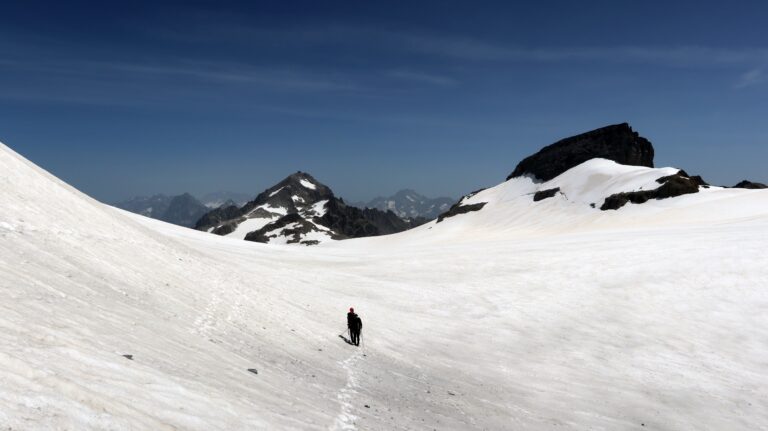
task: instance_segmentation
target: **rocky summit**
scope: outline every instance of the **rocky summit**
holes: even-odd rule
[[[628,122],[604,127],[561,140],[544,148],[521,161],[507,179],[528,175],[532,176],[542,181],[548,181],[570,169],[594,158],[602,158],[614,161],[620,164],[649,167],[653,168],[654,149],[650,141],[642,137],[630,127]]]
[[[334,195],[331,189],[318,181],[308,173],[296,172],[258,195],[255,199],[240,207],[233,205],[212,210],[200,218],[194,228],[216,234],[257,242],[272,243],[314,245],[325,241],[387,234],[401,232],[417,225],[413,222],[405,221],[392,212],[373,209],[360,209],[348,205]]]

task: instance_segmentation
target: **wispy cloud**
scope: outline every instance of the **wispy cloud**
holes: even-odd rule
[[[352,91],[362,89],[348,78],[342,77],[322,76],[318,73],[309,73],[305,71],[256,67],[241,64],[189,62],[185,64],[164,65],[158,64],[99,63],[100,66],[120,72],[132,74],[174,77],[185,77],[224,84],[249,84],[268,87],[275,89],[292,89],[304,91]]]
[[[741,89],[761,84],[766,81],[766,75],[763,69],[756,68],[748,71],[739,76],[738,81],[734,84],[734,88]]]
[[[457,85],[458,81],[453,78],[445,76],[419,72],[402,69],[388,70],[384,75],[398,80],[409,81],[421,84],[425,84],[448,87]]]
[[[472,61],[523,61],[546,62],[589,61],[633,63],[652,63],[677,66],[701,66],[734,65],[759,62],[768,64],[768,48],[726,48],[698,46],[600,46],[548,47],[516,47],[469,38],[445,37],[410,34],[389,34],[390,39],[398,41],[403,48],[428,54]]]
[[[344,25],[335,25],[319,27],[281,28],[248,27],[240,24],[215,22],[202,25],[203,30],[177,29],[169,36],[166,28],[158,37],[171,37],[175,40],[197,40],[202,37],[209,41],[214,38],[221,43],[246,43],[251,46],[269,46],[287,49],[310,46],[321,49],[325,48],[354,47],[368,51],[392,51],[402,53],[410,52],[435,57],[450,58],[459,60],[497,62],[501,61],[540,62],[595,61],[605,62],[648,63],[676,66],[704,66],[758,64],[768,63],[768,47],[753,47],[737,48],[689,45],[649,46],[624,45],[612,46],[526,46],[516,45],[497,40],[490,40],[459,35],[409,30],[374,29]]]

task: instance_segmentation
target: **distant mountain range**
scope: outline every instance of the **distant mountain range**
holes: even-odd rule
[[[112,204],[119,208],[149,217],[186,227],[195,227],[200,220],[204,226],[211,227],[212,223],[229,221],[232,226],[232,220],[242,216],[240,211],[251,199],[249,194],[223,191],[206,194],[200,198],[196,198],[189,193],[173,196],[158,194],[151,196],[141,196]],[[340,198],[338,203],[342,204],[347,208],[354,208],[372,219],[384,223],[376,229],[376,234],[397,232],[435,218],[449,208],[456,200],[448,197],[428,198],[410,189],[403,189],[389,197],[378,197],[367,203],[345,203]],[[406,223],[402,224],[383,215],[390,211]],[[288,212],[294,212],[291,207]],[[267,203],[268,199],[260,203]],[[380,214],[372,210],[378,210]]]
[[[241,206],[253,198],[253,195],[244,193],[225,191],[219,191],[206,194],[199,198],[199,201],[208,208],[216,208],[234,203],[236,205]]]
[[[393,212],[403,219],[411,219],[424,218],[429,220],[437,218],[439,215],[449,209],[456,199],[447,197],[429,198],[409,189],[403,189],[389,197],[378,197],[367,203],[353,203],[352,205],[364,208],[371,208],[386,211],[388,210]]]
[[[426,221],[425,219],[404,220],[391,211],[384,211],[369,208],[361,209],[348,205],[341,199],[335,196],[332,190],[307,173],[297,172],[261,193],[253,200],[240,207],[236,205],[222,206],[207,213],[196,223],[195,228],[215,234],[264,243],[295,244],[311,245],[331,240],[381,235],[399,232],[412,228]]]
[[[188,227],[193,227],[198,219],[203,215],[211,210],[189,193],[185,193],[177,196],[170,196],[159,194],[149,197],[137,197],[124,201],[115,203],[114,206],[132,212],[178,225]]]
[[[214,192],[206,195],[199,199],[187,193],[175,196],[170,196],[162,194],[157,194],[149,197],[141,196],[112,204],[122,209],[149,217],[186,227],[194,227],[197,221],[210,210],[221,206],[242,205],[249,200],[249,195],[241,193],[229,192]]]

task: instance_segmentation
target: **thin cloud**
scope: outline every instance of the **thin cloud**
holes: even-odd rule
[[[198,37],[216,38],[221,43],[278,46],[284,49],[299,47],[315,47],[331,49],[343,46],[354,47],[368,51],[391,51],[424,55],[476,62],[551,62],[592,61],[622,63],[647,63],[674,66],[685,66],[698,67],[768,63],[768,47],[730,48],[690,45],[664,46],[635,46],[629,45],[613,46],[533,47],[519,46],[465,36],[412,31],[399,31],[375,29],[354,26],[336,25],[318,27],[284,28],[251,27],[235,22],[215,22],[206,26],[204,32],[187,28],[176,29],[172,36],[175,41],[194,40]]]
[[[49,77],[57,76],[78,77],[93,79],[99,77],[109,81],[120,82],[141,81],[154,78],[185,78],[218,84],[249,85],[277,90],[312,91],[353,91],[364,90],[363,86],[355,82],[351,77],[331,74],[323,74],[312,71],[257,67],[242,64],[228,63],[211,63],[188,61],[181,61],[174,63],[139,63],[96,61],[41,62],[33,59],[23,60],[0,59],[0,67],[4,67],[8,70],[24,71],[44,74]]]
[[[472,61],[522,61],[545,62],[590,61],[625,63],[652,63],[676,66],[702,66],[735,65],[759,62],[768,62],[768,48],[721,48],[698,46],[648,47],[640,46],[617,46],[613,47],[589,46],[559,48],[542,47],[530,48],[514,47],[490,43],[478,39],[413,35],[403,35],[391,34],[392,40],[397,40],[403,48],[421,53]]]
[[[349,79],[337,78],[321,78],[315,73],[311,74],[283,69],[255,68],[243,65],[233,64],[200,64],[178,65],[129,64],[125,63],[104,63],[105,67],[124,72],[149,75],[166,76],[181,76],[219,83],[228,84],[252,84],[275,88],[315,91],[348,91],[361,90],[360,86],[353,83]]]
[[[739,89],[750,87],[761,84],[766,81],[766,75],[762,69],[757,68],[748,71],[742,74],[734,85],[734,88]]]
[[[400,69],[387,71],[386,76],[400,80],[445,87],[454,86],[458,85],[458,81],[450,77],[406,70]]]

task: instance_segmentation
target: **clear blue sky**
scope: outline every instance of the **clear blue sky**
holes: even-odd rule
[[[557,1],[515,2],[391,1],[95,2],[21,0],[0,2],[0,140],[73,185],[99,199],[112,201],[140,194],[230,190],[257,193],[298,169],[310,172],[348,200],[364,200],[409,186],[427,195],[457,195],[501,182],[521,158],[560,138],[609,124],[626,121],[656,145],[656,165],[679,166],[714,183],[732,184],[743,178],[768,181],[768,1]]]

